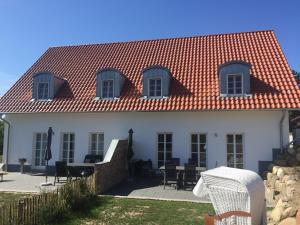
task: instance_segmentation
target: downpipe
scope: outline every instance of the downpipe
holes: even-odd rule
[[[5,114],[1,114],[0,112],[0,120],[1,120],[6,124],[7,124],[8,129],[7,133],[7,137],[6,152],[5,167],[5,171],[8,171],[8,155],[9,151],[10,135],[10,129],[11,125],[10,122],[5,119]]]
[[[286,117],[287,110],[283,110],[282,112],[282,116],[280,120],[279,126],[280,130],[280,153],[282,154],[284,153],[283,138],[283,122]]]

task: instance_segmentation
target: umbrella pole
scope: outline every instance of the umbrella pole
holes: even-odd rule
[[[48,161],[47,159],[46,166],[46,185],[48,182],[47,183],[48,178]]]

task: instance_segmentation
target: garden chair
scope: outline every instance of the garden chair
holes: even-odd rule
[[[165,164],[164,177],[164,188],[165,190],[165,186],[169,184],[171,185],[174,184],[177,191],[178,187],[179,181],[179,173],[176,169],[176,165],[167,164],[166,166]]]
[[[184,190],[185,188],[188,185],[186,184],[191,184],[193,186],[195,185],[198,179],[196,168],[196,166],[194,165],[185,164],[182,177],[183,185]]]
[[[188,160],[188,164],[191,165],[198,166],[198,164],[197,160],[189,158]]]
[[[193,191],[193,193],[201,199],[205,201],[208,199],[212,202],[216,215],[214,216],[205,215],[205,224],[210,225],[214,224],[221,225],[225,224],[248,225],[266,225],[266,216],[265,193],[264,185],[263,181],[259,175],[252,171],[225,167],[219,167],[201,173],[201,177]]]
[[[55,164],[55,171],[54,186],[55,184],[55,183],[59,183],[61,178],[66,178],[65,182],[66,181],[68,180],[68,176],[67,163],[63,161],[56,161]]]
[[[94,163],[101,162],[103,160],[103,156],[101,155],[88,154],[85,156],[84,163]]]
[[[171,158],[170,163],[171,164],[178,166],[180,166],[180,158]]]

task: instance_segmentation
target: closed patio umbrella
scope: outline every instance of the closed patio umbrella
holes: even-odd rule
[[[48,183],[48,161],[51,160],[52,156],[51,149],[52,138],[53,132],[52,127],[49,127],[48,131],[47,140],[47,145],[45,153],[45,158],[44,158],[46,162],[46,182],[41,185],[51,185],[51,183]]]

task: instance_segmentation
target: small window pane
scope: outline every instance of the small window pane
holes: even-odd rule
[[[166,142],[172,142],[172,134],[166,134]]]
[[[162,134],[158,134],[158,142],[164,142],[164,135]]]
[[[206,143],[206,136],[207,135],[203,134],[201,135],[200,136],[200,142],[202,143]]]
[[[197,134],[193,134],[192,133],[191,138],[192,143],[198,143],[198,135]]]
[[[233,135],[227,135],[227,143],[233,143]]]
[[[192,144],[192,153],[197,153],[198,151],[198,144]]]
[[[241,135],[236,135],[236,143],[243,143],[243,142],[242,139],[243,141],[243,136]]]
[[[241,144],[237,144],[236,147],[236,153],[240,153],[239,154],[243,153],[243,145]]]

